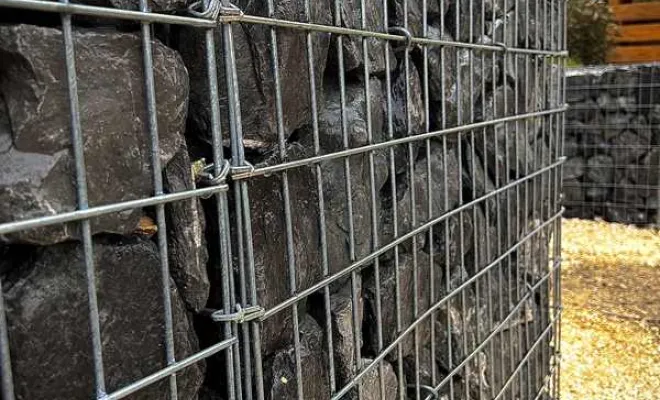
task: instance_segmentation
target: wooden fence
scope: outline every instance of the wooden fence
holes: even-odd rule
[[[616,44],[608,59],[612,63],[640,63],[660,61],[660,1],[609,0],[615,19],[620,25],[615,39]]]

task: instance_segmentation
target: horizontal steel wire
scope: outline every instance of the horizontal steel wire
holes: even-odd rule
[[[264,167],[256,168],[248,172],[242,173],[238,176],[233,176],[232,179],[244,179],[259,176],[264,176],[294,168],[313,165],[317,163],[339,159],[372,151],[387,149],[395,146],[444,136],[450,134],[480,129],[495,125],[561,113],[565,111],[568,107],[562,107],[553,109],[506,117],[449,128],[389,140],[385,142],[357,147],[331,153],[302,159],[298,160],[285,162],[275,165]]]
[[[489,44],[480,44],[456,41],[415,37],[408,38],[404,36],[387,33],[335,26],[293,21],[243,14],[219,16],[217,22],[209,19],[198,18],[147,12],[133,11],[103,7],[72,4],[57,3],[41,0],[0,0],[0,7],[11,7],[39,11],[72,14],[146,22],[182,25],[203,28],[213,28],[219,24],[232,23],[243,23],[273,26],[298,30],[336,34],[340,35],[366,37],[397,42],[410,42],[411,44],[450,47],[515,54],[558,57],[568,57],[568,51],[557,51],[520,48]]]
[[[237,338],[231,338],[215,344],[197,353],[182,360],[176,362],[150,375],[105,396],[99,398],[99,400],[118,400],[138,391],[158,381],[168,377],[187,367],[207,358],[221,351],[229,348],[237,342]]]
[[[353,388],[369,371],[377,366],[379,362],[385,358],[387,354],[394,350],[401,341],[426,319],[435,312],[445,303],[453,297],[460,293],[492,269],[521,246],[535,234],[561,217],[563,213],[563,209],[537,227],[487,266],[453,290],[427,310],[408,326],[404,331],[400,332],[395,340],[382,351],[379,355],[374,358],[370,364],[361,371],[341,390],[332,397],[332,400],[339,400]]]
[[[489,342],[491,340],[506,327],[511,319],[522,307],[526,302],[542,284],[549,280],[550,277],[560,268],[561,260],[556,260],[553,265],[534,285],[530,287],[528,291],[511,310],[509,313],[492,331],[469,355],[466,355],[464,360],[459,364],[436,386],[436,390],[438,390],[443,386],[448,383],[451,378],[458,373],[459,370],[470,362],[474,356],[486,346]]]
[[[211,20],[175,15],[136,11],[107,7],[102,7],[78,4],[66,3],[61,3],[43,0],[0,0],[0,7],[8,7],[28,10],[69,14],[108,18],[141,22],[161,23],[166,24],[183,25],[202,28],[213,28],[217,26],[217,23]]]
[[[504,393],[513,380],[520,371],[525,364],[529,358],[537,348],[546,338],[551,331],[562,312],[562,308],[556,309],[557,315],[551,319],[545,328],[543,332],[539,335],[537,339],[532,346],[526,353],[522,360],[518,364],[514,371],[510,375],[503,387],[495,397],[493,400],[497,400],[501,398]]]
[[[521,184],[535,177],[559,167],[564,161],[563,157],[556,162],[521,178],[492,191],[485,195],[447,212],[436,218],[427,222],[420,226],[401,236],[344,269],[326,278],[266,311],[262,319],[266,319],[271,316],[289,307],[304,298],[358,269],[378,257],[393,249],[399,245],[415,236],[428,230],[439,223],[461,212],[486,201],[486,200]]]
[[[217,186],[197,189],[133,200],[88,208],[83,210],[72,211],[49,216],[37,217],[25,220],[0,224],[0,235],[3,235],[23,230],[31,229],[58,224],[80,221],[122,211],[150,206],[175,202],[192,198],[204,197],[229,190],[226,184]]]

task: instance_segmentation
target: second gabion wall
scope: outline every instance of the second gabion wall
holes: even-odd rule
[[[565,143],[565,153],[568,159],[564,167],[564,202],[567,216],[583,218],[603,218],[609,221],[645,225],[658,223],[659,195],[660,147],[660,64],[578,69],[567,72],[567,100],[570,106],[567,116]]]

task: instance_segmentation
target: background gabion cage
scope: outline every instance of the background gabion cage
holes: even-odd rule
[[[566,216],[581,218],[603,218],[607,221],[659,227],[660,187],[658,180],[660,169],[660,91],[657,83],[660,72],[656,63],[624,66],[603,66],[573,69],[567,73],[567,102],[570,107],[567,112],[565,153],[567,157],[563,178],[564,179]]]
[[[0,279],[0,355],[2,370],[2,399],[64,398],[337,399],[558,399],[560,314],[560,202],[564,112],[565,0],[445,0],[318,0],[222,2],[177,0],[82,0],[75,3],[34,0],[0,0],[0,149]]]

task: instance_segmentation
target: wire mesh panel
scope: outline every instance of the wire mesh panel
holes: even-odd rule
[[[354,399],[558,399],[560,296],[559,288],[560,194],[564,117],[565,1],[334,0],[250,1],[97,0],[74,3],[33,0],[0,0],[0,91],[1,96],[0,243],[0,348],[3,399],[53,398]]]
[[[568,158],[564,173],[565,201],[568,216],[584,218],[600,217],[609,221],[643,225],[658,225],[659,189],[658,178],[660,169],[658,125],[660,118],[658,104],[658,80],[660,76],[657,64],[619,67],[599,67],[571,70],[567,78],[568,101],[570,106],[567,123],[566,152]]]
[[[558,247],[549,248],[551,237],[558,243],[560,166],[563,99],[564,2],[386,2],[366,1],[247,3],[231,28],[235,51],[233,84],[239,101],[233,111],[232,161],[248,170],[235,177],[237,209],[242,209],[236,236],[248,286],[242,301],[257,303],[266,310],[260,322],[253,322],[244,358],[253,364],[242,374],[247,398],[539,398],[556,396],[557,381],[552,381],[557,342]],[[243,49],[264,49],[257,57]]]

